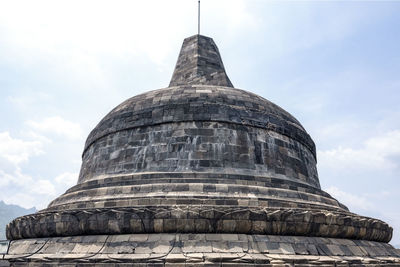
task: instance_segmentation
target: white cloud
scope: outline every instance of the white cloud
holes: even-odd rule
[[[51,196],[55,196],[56,194],[56,189],[52,182],[51,182],[48,180],[41,179],[36,181],[35,181],[30,188],[30,192],[34,194],[44,195]]]
[[[19,167],[17,167],[10,172],[6,172],[0,169],[0,185],[2,189],[1,199],[13,204],[19,205],[25,208],[30,208],[34,206],[40,208],[44,207],[44,203],[48,203],[50,199],[54,197],[57,191],[54,185],[48,180],[40,179],[36,179],[29,175],[23,173]]]
[[[336,187],[332,186],[328,188],[325,190],[335,198],[344,204],[349,207],[350,210],[367,210],[373,208],[374,208],[374,206],[366,197],[357,195],[343,191]]]
[[[73,140],[76,140],[82,137],[83,132],[79,124],[64,119],[58,116],[54,116],[46,118],[39,122],[35,121],[27,121],[27,125],[38,131],[46,133],[54,133],[58,135],[66,137]]]
[[[24,69],[33,69],[38,70],[38,76],[44,72],[50,74],[50,81],[57,80],[88,85],[82,86],[79,90],[106,90],[115,85],[112,77],[117,73],[108,65],[118,62],[129,64],[145,57],[162,69],[167,67],[169,72],[172,66],[166,64],[165,60],[172,55],[175,61],[182,38],[196,33],[197,27],[197,1],[178,0],[168,1],[153,0],[143,1],[130,1],[126,0],[111,2],[102,0],[76,1],[42,1],[34,2],[28,1],[23,1],[16,3],[12,1],[2,3],[0,10],[0,41],[3,45],[0,54],[0,59]],[[248,10],[248,2],[243,0],[221,0],[202,3],[207,10],[204,14],[204,29],[213,30],[212,26],[205,25],[224,25],[218,30],[224,33],[235,33],[252,29],[259,24]],[[71,89],[78,89],[78,86],[71,86]],[[205,18],[209,13],[209,19]]]
[[[25,130],[20,134],[23,134],[23,136],[30,139],[30,140],[34,140],[43,144],[44,146],[45,144],[47,145],[51,144],[53,141],[47,137],[36,132],[32,130]]]
[[[400,155],[400,130],[395,130],[397,131],[392,131],[380,136],[375,137],[370,139],[366,141],[366,149],[369,151],[374,152],[382,156],[382,157],[386,157],[396,155]]]
[[[0,158],[3,158],[12,163],[16,165],[21,164],[19,163],[26,162],[32,156],[39,155],[44,153],[42,149],[42,143],[38,141],[25,141],[20,139],[12,138],[8,132],[0,132]]]
[[[0,186],[2,189],[1,199],[5,200],[9,203],[13,203],[30,209],[33,206],[43,206],[43,198],[47,199],[51,197],[54,197],[57,191],[51,181],[45,179],[33,178],[30,174],[26,174],[22,169],[21,165],[29,163],[29,160],[33,157],[44,153],[42,149],[43,143],[49,140],[45,138],[38,138],[38,140],[32,141],[28,141],[11,137],[9,132],[0,132]],[[33,137],[38,137],[35,133]]]
[[[42,92],[35,90],[32,88],[27,88],[23,87],[25,88],[18,88],[17,92],[19,91],[23,92],[23,94],[13,95],[7,97],[7,101],[9,102],[20,110],[25,110],[29,109],[30,106],[39,104],[43,106],[43,103],[48,102],[52,100],[52,97],[48,93]]]
[[[13,185],[20,186],[24,186],[32,183],[33,179],[28,175],[22,173],[20,168],[16,167],[11,173],[1,170],[0,171],[0,186],[3,187],[7,186],[12,183]]]
[[[400,156],[400,130],[395,130],[366,140],[362,147],[358,149],[342,147],[340,146],[334,149],[322,151],[318,151],[319,166],[322,168],[341,169],[360,169],[369,170],[373,169],[384,170],[392,170],[399,167],[399,162],[394,159]]]
[[[207,22],[214,23],[216,18],[220,21],[219,25],[224,25],[230,33],[234,34],[238,34],[239,30],[254,29],[258,28],[261,23],[260,19],[253,13],[249,11],[248,5],[248,1],[240,0],[235,0],[223,1],[218,1],[206,2],[202,3],[204,12],[202,14],[202,24],[205,24],[206,28],[209,24]],[[223,10],[223,13],[220,11]],[[211,28],[211,24],[209,27]]]
[[[172,28],[174,34],[178,34],[189,26],[181,21],[196,21],[188,18],[192,15],[188,12],[176,12],[171,16],[167,10],[178,9],[192,10],[196,12],[196,3],[187,1],[119,1],[111,3],[107,1],[97,1],[39,1],[35,3],[28,1],[22,1],[25,8],[20,8],[21,3],[5,2],[0,13],[0,23],[4,25],[3,37],[7,43],[29,48],[28,53],[33,50],[39,53],[48,55],[51,60],[57,59],[67,62],[72,62],[75,67],[88,68],[97,72],[102,73],[101,67],[92,55],[102,53],[111,53],[117,56],[135,55],[144,53],[156,62],[162,61],[172,47],[166,45],[162,40],[167,40]],[[28,63],[34,59],[34,54],[23,59]],[[58,57],[54,51],[64,51],[64,57]],[[90,12],[90,18],[86,15]]]
[[[15,169],[15,170],[9,173],[0,170],[0,186],[3,188],[1,196],[1,199],[13,204],[19,205],[25,208],[30,208],[34,206],[38,208],[42,208],[54,198],[59,192],[53,182],[45,179],[35,178],[29,175],[22,173],[19,167]]]
[[[55,178],[55,181],[59,184],[67,186],[72,186],[76,184],[78,177],[78,173],[77,173],[66,172],[59,175]]]
[[[29,209],[33,207],[39,208],[43,208],[37,206],[37,200],[35,196],[28,194],[25,192],[15,192],[17,193],[10,194],[6,194],[2,197],[6,200],[7,203],[11,204],[18,205],[27,209]]]
[[[365,19],[371,15],[365,8],[360,12],[355,13],[353,8],[343,8],[331,3],[319,4],[311,3],[304,1],[283,1],[283,4],[279,1],[272,1],[267,5],[263,4],[253,5],[260,8],[260,12],[262,12],[262,21],[257,23],[265,28],[268,39],[268,48],[271,56],[280,56],[289,54],[304,49],[310,49],[324,43],[330,43],[340,41],[349,36],[365,24]],[[335,15],[335,19],[331,19],[333,12]],[[253,13],[258,12],[253,9]]]

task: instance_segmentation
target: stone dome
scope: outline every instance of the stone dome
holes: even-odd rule
[[[48,208],[34,214],[18,218],[8,225],[7,234],[9,239],[98,235],[145,234],[243,234],[255,239],[255,235],[299,236],[296,242],[307,242],[305,237],[316,237],[361,239],[367,242],[356,246],[368,247],[376,242],[387,242],[391,239],[392,228],[382,221],[357,215],[321,189],[316,166],[316,151],[314,142],[299,122],[285,110],[258,95],[234,88],[226,73],[218,50],[212,39],[201,35],[196,35],[185,39],[169,87],[144,93],[126,100],[111,111],[89,134],[84,149],[78,183],[49,204]],[[308,253],[314,255],[319,255],[317,250]],[[326,255],[337,255],[330,250]]]
[[[149,92],[130,98],[115,108],[96,126],[87,139],[83,155],[83,163],[78,183],[94,179],[100,175],[105,175],[134,172],[174,171],[209,171],[226,173],[230,169],[237,173],[253,172],[261,176],[269,173],[320,188],[315,167],[315,146],[309,135],[295,118],[278,106],[261,97],[245,91],[228,87],[205,85],[191,85],[170,87]],[[304,150],[303,157],[307,157],[307,161],[301,159],[299,155],[292,157],[292,162],[268,154],[266,136],[271,134],[282,135],[283,141],[272,137],[270,146],[284,141],[288,147],[291,140],[296,147],[294,153]],[[129,157],[130,153],[140,156],[135,158]],[[249,135],[249,129],[253,129],[253,136]],[[141,129],[133,134],[131,129]],[[114,144],[123,142],[123,147]],[[276,160],[282,160],[281,165]]]

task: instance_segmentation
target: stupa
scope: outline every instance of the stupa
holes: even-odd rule
[[[300,123],[285,110],[265,99],[250,92],[234,88],[226,73],[217,47],[211,38],[199,34],[184,40],[169,87],[134,96],[113,109],[89,134],[83,152],[81,170],[77,184],[49,204],[48,208],[33,214],[17,218],[7,226],[7,236],[11,241],[7,256],[12,266],[280,266],[353,266],[400,265],[400,252],[389,244],[393,229],[383,221],[354,214],[342,204],[321,189],[317,172],[315,144]]]

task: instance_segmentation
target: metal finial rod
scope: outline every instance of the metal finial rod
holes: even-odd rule
[[[198,0],[198,35],[200,35],[200,0]]]

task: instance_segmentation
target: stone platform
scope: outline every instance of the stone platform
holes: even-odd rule
[[[229,234],[129,234],[127,235],[101,235],[66,237],[18,240],[11,242],[7,258],[13,266],[19,266],[18,262],[22,261],[24,266],[350,266],[392,266],[400,264],[400,251],[385,243],[361,240],[292,236]]]

